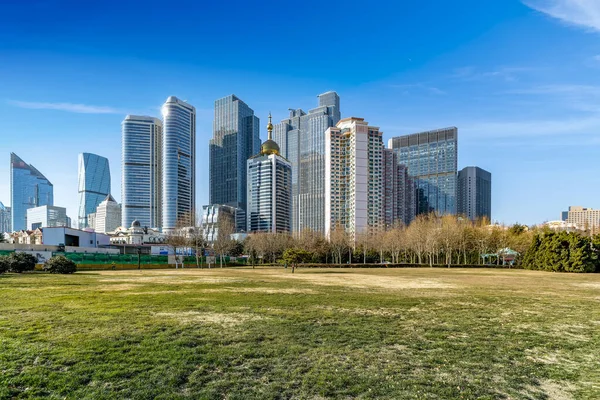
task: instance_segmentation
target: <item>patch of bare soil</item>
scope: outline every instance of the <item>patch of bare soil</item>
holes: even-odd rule
[[[254,288],[232,287],[225,287],[223,288],[214,288],[202,290],[202,292],[213,292],[217,293],[222,292],[249,293],[255,293],[278,294],[316,294],[320,292],[307,288],[274,288],[264,287]]]
[[[136,284],[122,283],[124,284],[103,285],[97,286],[95,289],[99,291],[125,291],[133,289],[139,288],[143,285]]]
[[[286,275],[292,279],[304,281],[315,285],[336,286],[343,286],[355,288],[364,288],[368,289],[373,288],[393,290],[432,289],[452,289],[457,287],[457,286],[441,279],[411,278],[395,276],[370,275],[357,273],[349,274],[350,273],[330,274],[315,274],[303,273],[305,274]]]
[[[184,312],[158,313],[154,314],[154,316],[173,319],[183,324],[196,323],[201,323],[214,324],[224,326],[234,326],[243,324],[250,321],[262,320],[264,317],[248,313],[223,313],[207,312],[185,311]]]
[[[530,386],[526,387],[527,395],[531,394],[538,395],[543,395],[549,400],[570,400],[574,398],[570,392],[570,385],[564,384],[560,384],[556,382],[548,380],[541,380],[539,386],[540,387]]]

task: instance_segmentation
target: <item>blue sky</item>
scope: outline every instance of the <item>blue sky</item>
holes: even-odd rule
[[[531,224],[560,218],[560,212],[572,204],[600,208],[600,7],[599,0],[475,0],[410,2],[386,1],[373,2],[355,1],[251,2],[147,1],[142,7],[139,2],[117,1],[90,2],[51,0],[0,0],[0,161],[0,201],[9,204],[9,153],[13,151],[44,173],[55,185],[55,205],[65,206],[74,220],[77,212],[77,154],[88,151],[110,158],[113,194],[120,200],[120,123],[126,114],[160,115],[160,107],[170,94],[185,99],[197,108],[198,204],[208,203],[208,142],[212,133],[213,100],[234,93],[253,108],[264,126],[270,110],[276,121],[286,117],[288,108],[313,108],[318,94],[332,89],[340,93],[342,115],[362,117],[385,132],[385,140],[393,136],[449,126],[459,127],[459,168],[476,165],[493,172],[493,220]]]

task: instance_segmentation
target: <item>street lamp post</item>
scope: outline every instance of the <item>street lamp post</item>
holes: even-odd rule
[[[139,247],[137,248],[138,262],[138,270],[142,269],[141,268],[141,247]]]

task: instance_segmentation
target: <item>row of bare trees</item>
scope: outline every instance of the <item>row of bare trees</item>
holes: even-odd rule
[[[258,233],[249,235],[245,243],[245,252],[255,262],[275,263],[280,259],[286,249],[293,248],[309,252],[312,258],[306,262],[339,264],[346,263],[401,263],[439,265],[457,265],[480,264],[484,261],[480,255],[487,254],[496,254],[503,249],[509,248],[521,254],[525,253],[531,244],[535,232],[522,225],[504,226],[491,225],[486,221],[473,222],[469,220],[452,216],[437,217],[433,215],[420,215],[407,227],[400,225],[382,232],[359,233],[354,238],[339,227],[331,231],[329,241],[323,236],[308,229],[295,236],[286,234]],[[501,263],[500,257],[494,257],[494,262]]]
[[[289,249],[299,249],[311,255],[305,262],[334,264],[353,263],[375,263],[447,265],[459,265],[480,264],[484,261],[481,256],[485,254],[497,254],[501,249],[510,248],[523,256],[530,246],[536,231],[521,225],[506,226],[490,225],[488,221],[483,220],[475,222],[454,216],[445,216],[439,217],[432,214],[419,216],[408,226],[399,225],[384,231],[378,231],[359,233],[353,237],[340,227],[333,229],[328,238],[319,233],[309,230],[305,230],[295,235],[283,233],[251,233],[243,243],[236,242],[230,235],[235,232],[234,220],[223,218],[219,221],[219,233],[216,240],[210,244],[206,243],[201,228],[181,226],[168,236],[166,242],[177,252],[178,248],[186,247],[195,249],[196,265],[201,265],[203,250],[210,246],[219,257],[221,266],[226,255],[237,255],[242,252],[249,256],[250,263],[275,263],[280,261],[285,251]],[[500,257],[495,257],[494,261],[500,264]]]

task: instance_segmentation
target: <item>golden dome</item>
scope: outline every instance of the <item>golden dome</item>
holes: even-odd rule
[[[269,113],[269,122],[267,126],[268,134],[268,140],[264,142],[261,146],[261,155],[267,155],[274,154],[279,155],[280,149],[277,143],[272,140],[272,133],[273,129],[271,113]]]
[[[279,155],[280,149],[277,143],[270,139],[266,141],[261,145],[261,154],[263,155],[267,155],[274,154]]]

